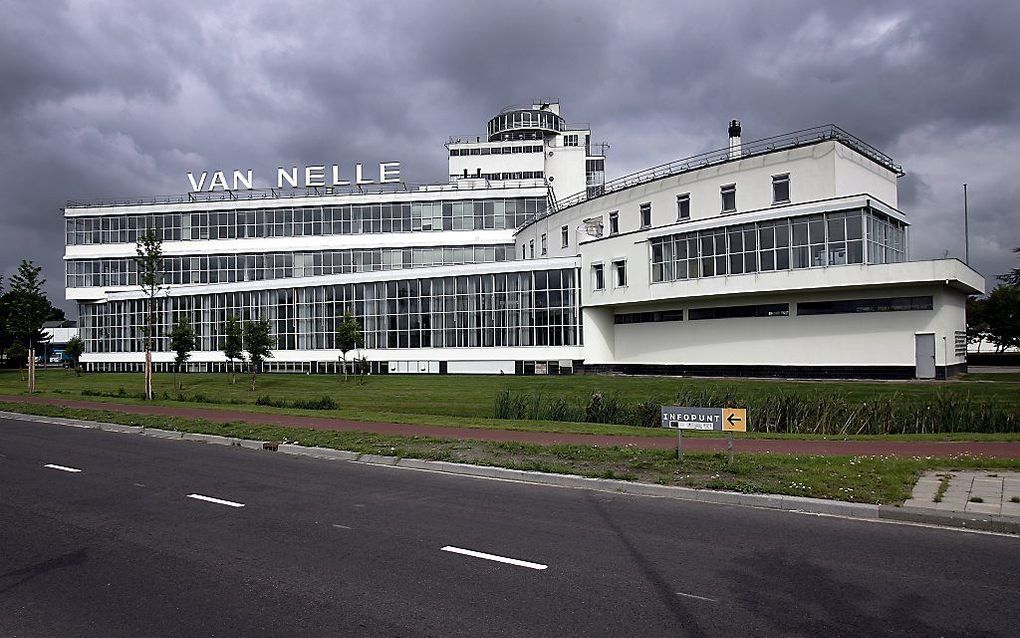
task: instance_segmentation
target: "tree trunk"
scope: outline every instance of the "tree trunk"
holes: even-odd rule
[[[35,375],[35,348],[30,346],[28,350],[28,390],[31,395],[35,393],[36,380]]]
[[[256,389],[256,370],[253,366],[251,372],[251,390],[253,393]]]
[[[145,399],[149,401],[153,400],[152,377],[152,357],[151,350],[147,348],[145,354],[144,372],[145,378]]]

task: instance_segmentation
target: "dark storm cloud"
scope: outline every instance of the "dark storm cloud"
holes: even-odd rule
[[[963,255],[960,184],[971,185],[972,263],[989,277],[1016,265],[1008,249],[1019,243],[1016,166],[1020,151],[1020,83],[1013,81],[1020,45],[1012,32],[1020,17],[1016,3],[750,2],[625,3],[567,2],[214,3],[0,2],[0,169],[4,174],[0,220],[0,271],[10,271],[23,256],[44,264],[52,298],[62,300],[62,221],[59,210],[67,199],[185,192],[185,171],[252,168],[265,185],[278,165],[400,160],[407,181],[444,180],[446,136],[482,133],[486,119],[503,106],[537,97],[560,97],[568,120],[591,122],[597,139],[611,142],[609,177],[724,145],[727,119],[740,118],[750,139],[833,121],[893,156],[909,172],[900,182],[900,205],[914,221],[911,238],[914,258]]]

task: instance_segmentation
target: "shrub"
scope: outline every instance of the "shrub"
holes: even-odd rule
[[[965,432],[1012,433],[1020,432],[1020,409],[991,400],[977,400],[969,395],[941,392],[926,400],[909,400],[898,394],[871,401],[852,401],[843,396],[823,393],[803,394],[779,390],[742,396],[730,390],[685,389],[678,392],[672,404],[689,406],[744,407],[748,408],[749,428],[756,432],[832,435],[839,436],[863,434],[909,434]],[[534,396],[505,389],[496,394],[493,416],[504,419],[541,419],[654,427],[659,426],[662,402],[652,398],[634,403],[623,403],[617,397],[595,390],[585,403],[576,404],[563,397],[556,397],[543,403],[541,395]]]
[[[290,407],[298,409],[315,410],[333,410],[339,407],[333,398],[329,396],[324,395],[318,398],[314,399],[297,400],[290,403]]]

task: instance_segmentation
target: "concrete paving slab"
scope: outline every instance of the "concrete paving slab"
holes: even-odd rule
[[[992,514],[998,514],[1000,511],[1000,505],[996,503],[968,503],[967,507],[965,511],[969,513]]]

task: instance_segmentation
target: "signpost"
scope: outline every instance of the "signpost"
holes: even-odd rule
[[[732,435],[734,431],[746,432],[746,408],[719,408],[664,406],[661,409],[661,426],[665,428],[675,428],[678,432],[678,446],[677,451],[678,459],[682,459],[682,430],[724,431],[727,433],[727,448],[732,462],[733,440]]]

